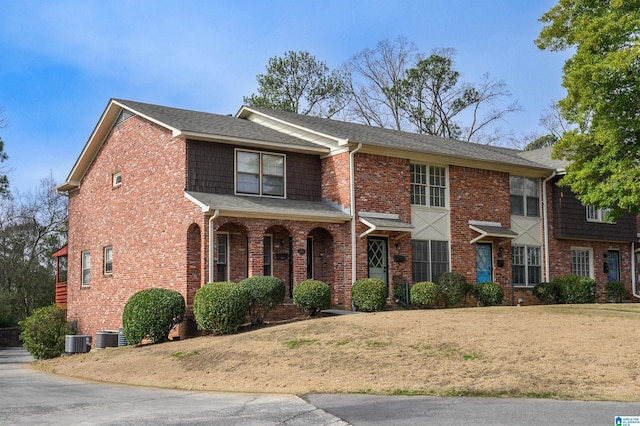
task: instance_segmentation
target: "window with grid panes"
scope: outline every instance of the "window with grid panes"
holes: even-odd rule
[[[531,287],[541,282],[541,251],[540,247],[514,246],[512,249],[512,273],[514,285]]]
[[[410,189],[411,195],[411,204],[433,207],[446,207],[446,171],[445,167],[433,166],[429,166],[421,164],[410,164],[410,173],[411,185]]]
[[[449,271],[448,245],[447,241],[412,240],[412,279],[413,283],[425,281],[434,281],[441,273]]]
[[[571,250],[571,274],[576,275],[590,277],[591,275],[591,251],[588,249],[584,249],[576,248]]]

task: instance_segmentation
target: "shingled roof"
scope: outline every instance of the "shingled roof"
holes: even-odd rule
[[[311,142],[273,130],[247,120],[239,119],[231,115],[223,115],[156,105],[120,99],[112,99],[117,103],[156,122],[166,125],[184,134],[195,134],[256,140],[265,142],[303,146],[317,149],[321,147]]]
[[[446,156],[528,167],[545,170],[553,170],[545,164],[532,161],[519,155],[519,150],[467,142],[430,135],[419,134],[330,119],[295,114],[288,112],[256,107],[242,107],[247,111],[254,111],[260,114],[331,136],[347,140],[353,143],[361,143],[383,147],[400,149]]]

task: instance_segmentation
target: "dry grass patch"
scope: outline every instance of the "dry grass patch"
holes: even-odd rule
[[[114,382],[174,388],[225,391],[293,393],[348,393],[361,392],[387,394],[459,395],[552,397],[566,399],[640,401],[640,305],[595,305],[483,308],[389,312],[324,318],[266,328],[230,336],[211,336],[140,347],[113,348],[35,363],[39,368],[66,375]]]

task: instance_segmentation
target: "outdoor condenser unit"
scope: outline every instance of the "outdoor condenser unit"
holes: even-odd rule
[[[85,353],[90,351],[91,347],[92,337],[88,335],[65,335],[65,353],[71,354],[78,353]]]

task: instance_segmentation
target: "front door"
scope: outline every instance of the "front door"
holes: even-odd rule
[[[492,244],[478,243],[476,246],[476,283],[479,284],[492,281]]]
[[[387,243],[387,239],[382,237],[368,237],[368,274],[369,278],[375,278],[379,279],[388,285],[388,266]]]
[[[608,281],[611,282],[620,281],[620,273],[619,262],[620,260],[618,251],[608,251]]]

